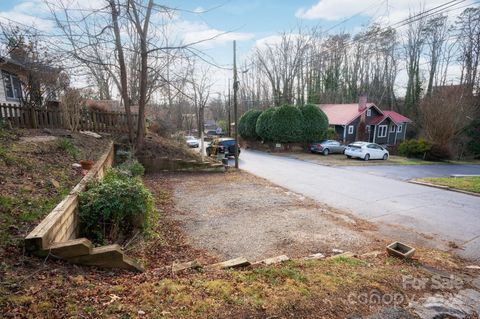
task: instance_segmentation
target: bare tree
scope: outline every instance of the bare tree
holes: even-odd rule
[[[424,98],[420,104],[419,109],[419,121],[421,122],[422,132],[426,139],[436,144],[446,146],[450,146],[454,138],[463,132],[463,129],[467,127],[475,118],[471,116],[479,113],[479,106],[474,100],[471,90],[467,87],[456,85],[455,86],[445,87],[435,92],[432,96]]]
[[[408,75],[408,79],[405,98],[405,109],[406,113],[412,116],[416,116],[418,104],[421,96],[421,85],[422,81],[420,71],[420,59],[423,48],[425,44],[425,30],[426,20],[422,17],[409,24],[406,34],[406,40],[404,41],[404,45],[406,64],[406,70]],[[412,13],[409,17],[413,17]]]
[[[439,61],[442,56],[442,50],[444,49],[444,45],[448,38],[448,34],[447,15],[436,15],[429,19],[426,24],[425,28],[426,38],[426,42],[428,49],[427,54],[429,61],[428,84],[426,94],[431,96],[434,84],[438,84],[439,83],[434,83],[439,66]]]
[[[281,33],[279,43],[265,43],[263,48],[257,48],[256,53],[256,57],[259,64],[260,70],[266,77],[269,81],[275,105],[280,105],[286,103],[293,103],[294,99],[294,94],[295,78],[299,75],[303,65],[303,61],[311,40],[310,36],[300,29],[295,33]]]
[[[480,91],[479,84],[479,72],[480,50],[480,7],[474,7],[472,8],[468,8],[462,12],[457,21],[457,26],[459,31],[460,55],[460,61],[462,64],[462,70],[460,82],[462,84],[466,84],[472,88],[476,88],[477,92]]]

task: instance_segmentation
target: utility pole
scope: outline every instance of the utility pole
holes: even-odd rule
[[[237,109],[238,105],[237,104],[237,99],[238,81],[237,76],[236,55],[236,42],[234,39],[233,44],[233,75],[234,79],[233,88],[234,110],[234,122],[235,126],[234,127],[235,149],[235,168],[238,169],[239,167],[238,156],[239,158],[238,149],[239,149],[238,144],[238,128]]]
[[[232,135],[231,130],[231,97],[230,92],[231,94],[230,81],[230,77],[228,80],[228,127],[227,132],[229,137],[233,136]]]

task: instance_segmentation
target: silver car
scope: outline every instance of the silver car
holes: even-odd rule
[[[185,137],[187,145],[192,148],[197,148],[199,147],[199,143],[197,139],[195,137],[191,136],[187,136]]]
[[[327,155],[332,153],[336,153],[343,154],[345,150],[346,147],[339,142],[334,140],[322,140],[322,141],[310,144],[310,151],[313,153],[320,153],[324,155]]]

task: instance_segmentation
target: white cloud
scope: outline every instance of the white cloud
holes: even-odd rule
[[[200,22],[194,22],[186,20],[177,20],[172,26],[172,30],[174,34],[180,35],[184,43],[191,43],[206,40],[196,45],[203,48],[210,48],[228,43],[234,40],[241,41],[251,40],[255,36],[253,33],[233,32],[229,32],[209,27],[206,23]]]
[[[263,38],[258,39],[255,43],[255,48],[257,48],[262,49],[267,47],[268,46],[272,46],[280,44],[282,41],[283,36],[280,34],[275,34],[277,35],[273,35],[267,36]],[[293,40],[297,39],[300,37],[306,40],[310,40],[310,37],[307,35],[303,35],[296,33],[288,33],[290,34],[286,34],[286,36]]]
[[[302,8],[298,9],[295,15],[299,18],[312,20],[314,19],[337,20],[350,16],[365,9],[369,7],[374,3],[379,1],[377,0],[365,0],[361,1],[355,0],[320,0],[319,2],[308,9]]]
[[[299,8],[295,14],[297,18],[312,20],[321,19],[332,21],[348,18],[357,14],[368,17],[379,17],[384,21],[391,23],[397,22],[408,17],[411,12],[418,12],[423,9],[427,10],[436,7],[445,3],[445,0],[431,0],[427,1],[409,0],[399,0],[386,2],[377,0],[319,0],[317,3],[309,8]],[[451,10],[448,15],[458,14],[458,11],[453,9],[464,6],[474,1],[470,1],[458,3],[451,7],[447,6],[437,9]]]
[[[5,12],[0,12],[0,22],[7,24],[17,25],[22,26],[29,26],[44,32],[48,32],[52,30],[54,26],[54,22],[43,19],[19,12],[11,11]]]

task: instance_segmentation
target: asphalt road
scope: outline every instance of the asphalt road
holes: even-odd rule
[[[407,180],[424,177],[447,177],[453,174],[472,175],[470,174],[480,175],[480,165],[444,165],[441,164],[437,165],[386,165],[364,166],[347,166],[341,167],[344,169],[372,174],[385,177],[402,180]]]
[[[323,166],[294,159],[276,156],[261,152],[243,150],[240,159],[240,168],[267,179],[274,183],[334,207],[345,210],[359,217],[372,221],[379,226],[379,230],[392,238],[443,249],[448,248],[448,242],[452,241],[462,248],[455,250],[458,254],[469,259],[480,260],[480,197],[413,184],[400,180],[386,177],[360,170]]]

